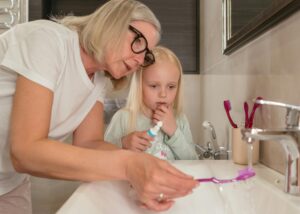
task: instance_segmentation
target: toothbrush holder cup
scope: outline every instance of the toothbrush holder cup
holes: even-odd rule
[[[234,163],[242,165],[247,165],[248,163],[248,147],[247,143],[243,140],[242,141],[242,136],[241,129],[239,128],[232,128],[231,138],[232,154],[232,158]],[[252,161],[252,164],[254,164],[258,163],[259,159],[259,141],[255,141],[254,143],[253,141]]]

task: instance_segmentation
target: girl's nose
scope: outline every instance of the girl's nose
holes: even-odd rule
[[[163,88],[160,92],[160,97],[164,97],[163,98],[167,96],[167,94],[165,90]]]

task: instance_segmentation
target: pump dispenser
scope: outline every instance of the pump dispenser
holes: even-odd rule
[[[156,125],[147,131],[148,135],[152,137],[155,137],[158,133],[159,132],[161,127],[162,127],[163,123],[162,121],[159,121]]]

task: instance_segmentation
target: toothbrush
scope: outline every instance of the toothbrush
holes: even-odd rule
[[[249,120],[247,128],[252,128],[254,119],[255,112],[257,108],[261,106],[261,104],[255,102],[252,109]],[[256,100],[260,100],[264,98],[261,97],[257,97]]]
[[[245,120],[245,128],[249,127],[248,126],[249,121],[249,117],[248,110],[249,112],[249,107],[247,102],[244,102],[244,106]]]
[[[235,182],[242,181],[246,180],[252,177],[256,174],[252,168],[244,168],[246,169],[239,170],[238,174],[235,178],[229,179],[219,179],[214,177],[208,178],[203,178],[197,179],[197,181],[202,182],[210,182],[218,184],[222,184]]]
[[[224,100],[224,107],[228,118],[230,123],[233,128],[237,128],[237,126],[233,121],[231,117],[229,112],[231,109],[231,105],[229,100]]]

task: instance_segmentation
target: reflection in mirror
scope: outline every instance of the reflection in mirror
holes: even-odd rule
[[[231,30],[231,35],[239,31],[240,30],[249,23],[250,23],[253,18],[254,17],[258,16],[262,11],[266,10],[273,0],[248,0],[244,1],[238,0],[231,0],[231,22],[232,28],[228,30]]]
[[[223,0],[223,54],[229,54],[252,39],[259,35],[274,25],[300,8],[300,0],[233,0]]]

